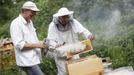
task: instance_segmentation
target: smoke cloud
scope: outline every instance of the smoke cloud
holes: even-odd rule
[[[120,23],[121,25],[122,14],[124,18],[125,15],[126,16],[126,20],[128,20],[127,23],[133,22],[132,21],[133,18],[130,16],[128,15],[132,15],[134,13],[134,9],[132,8],[134,3],[134,1],[132,0],[123,0],[119,1],[115,0],[112,0],[112,2],[105,0],[83,0],[85,1],[81,0],[73,0],[68,3],[68,7],[72,9],[69,9],[74,11],[74,15],[77,20],[78,20],[94,34],[96,35],[96,38],[100,38],[98,37],[103,36],[107,39],[111,39],[115,36],[117,35],[119,27],[121,26]]]

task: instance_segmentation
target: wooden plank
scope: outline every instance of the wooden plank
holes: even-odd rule
[[[8,47],[10,48],[4,48],[0,49],[0,52],[13,50],[13,47]]]

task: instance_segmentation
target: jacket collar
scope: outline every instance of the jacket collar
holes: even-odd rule
[[[27,22],[21,14],[20,13],[19,17],[25,25],[32,22],[30,19],[30,22]]]

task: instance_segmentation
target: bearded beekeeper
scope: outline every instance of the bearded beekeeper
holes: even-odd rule
[[[70,44],[74,43],[79,42],[78,38],[78,34],[79,34],[88,39],[93,40],[94,38],[93,34],[85,28],[75,19],[73,17],[73,11],[69,11],[67,8],[63,7],[59,9],[57,13],[53,15],[53,19],[49,26],[47,39],[49,39],[50,40],[49,45],[52,45],[49,47],[53,47],[54,49],[54,47],[66,44]],[[61,57],[56,56],[56,53],[54,57],[58,71],[58,74],[56,75],[67,75],[66,71],[65,64],[66,59]],[[76,55],[71,59],[75,59],[79,58],[79,55]]]

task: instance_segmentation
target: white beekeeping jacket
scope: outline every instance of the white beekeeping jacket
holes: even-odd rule
[[[55,16],[52,22],[51,22],[49,26],[47,39],[50,39],[51,40],[50,45],[57,45],[65,43],[65,44],[69,44],[78,42],[78,34],[82,34],[83,37],[88,38],[89,35],[92,35],[92,33],[82,26],[76,19],[72,19],[71,26],[72,28],[70,30],[63,32],[58,30],[57,25],[56,27],[56,22],[58,18],[56,17]]]

